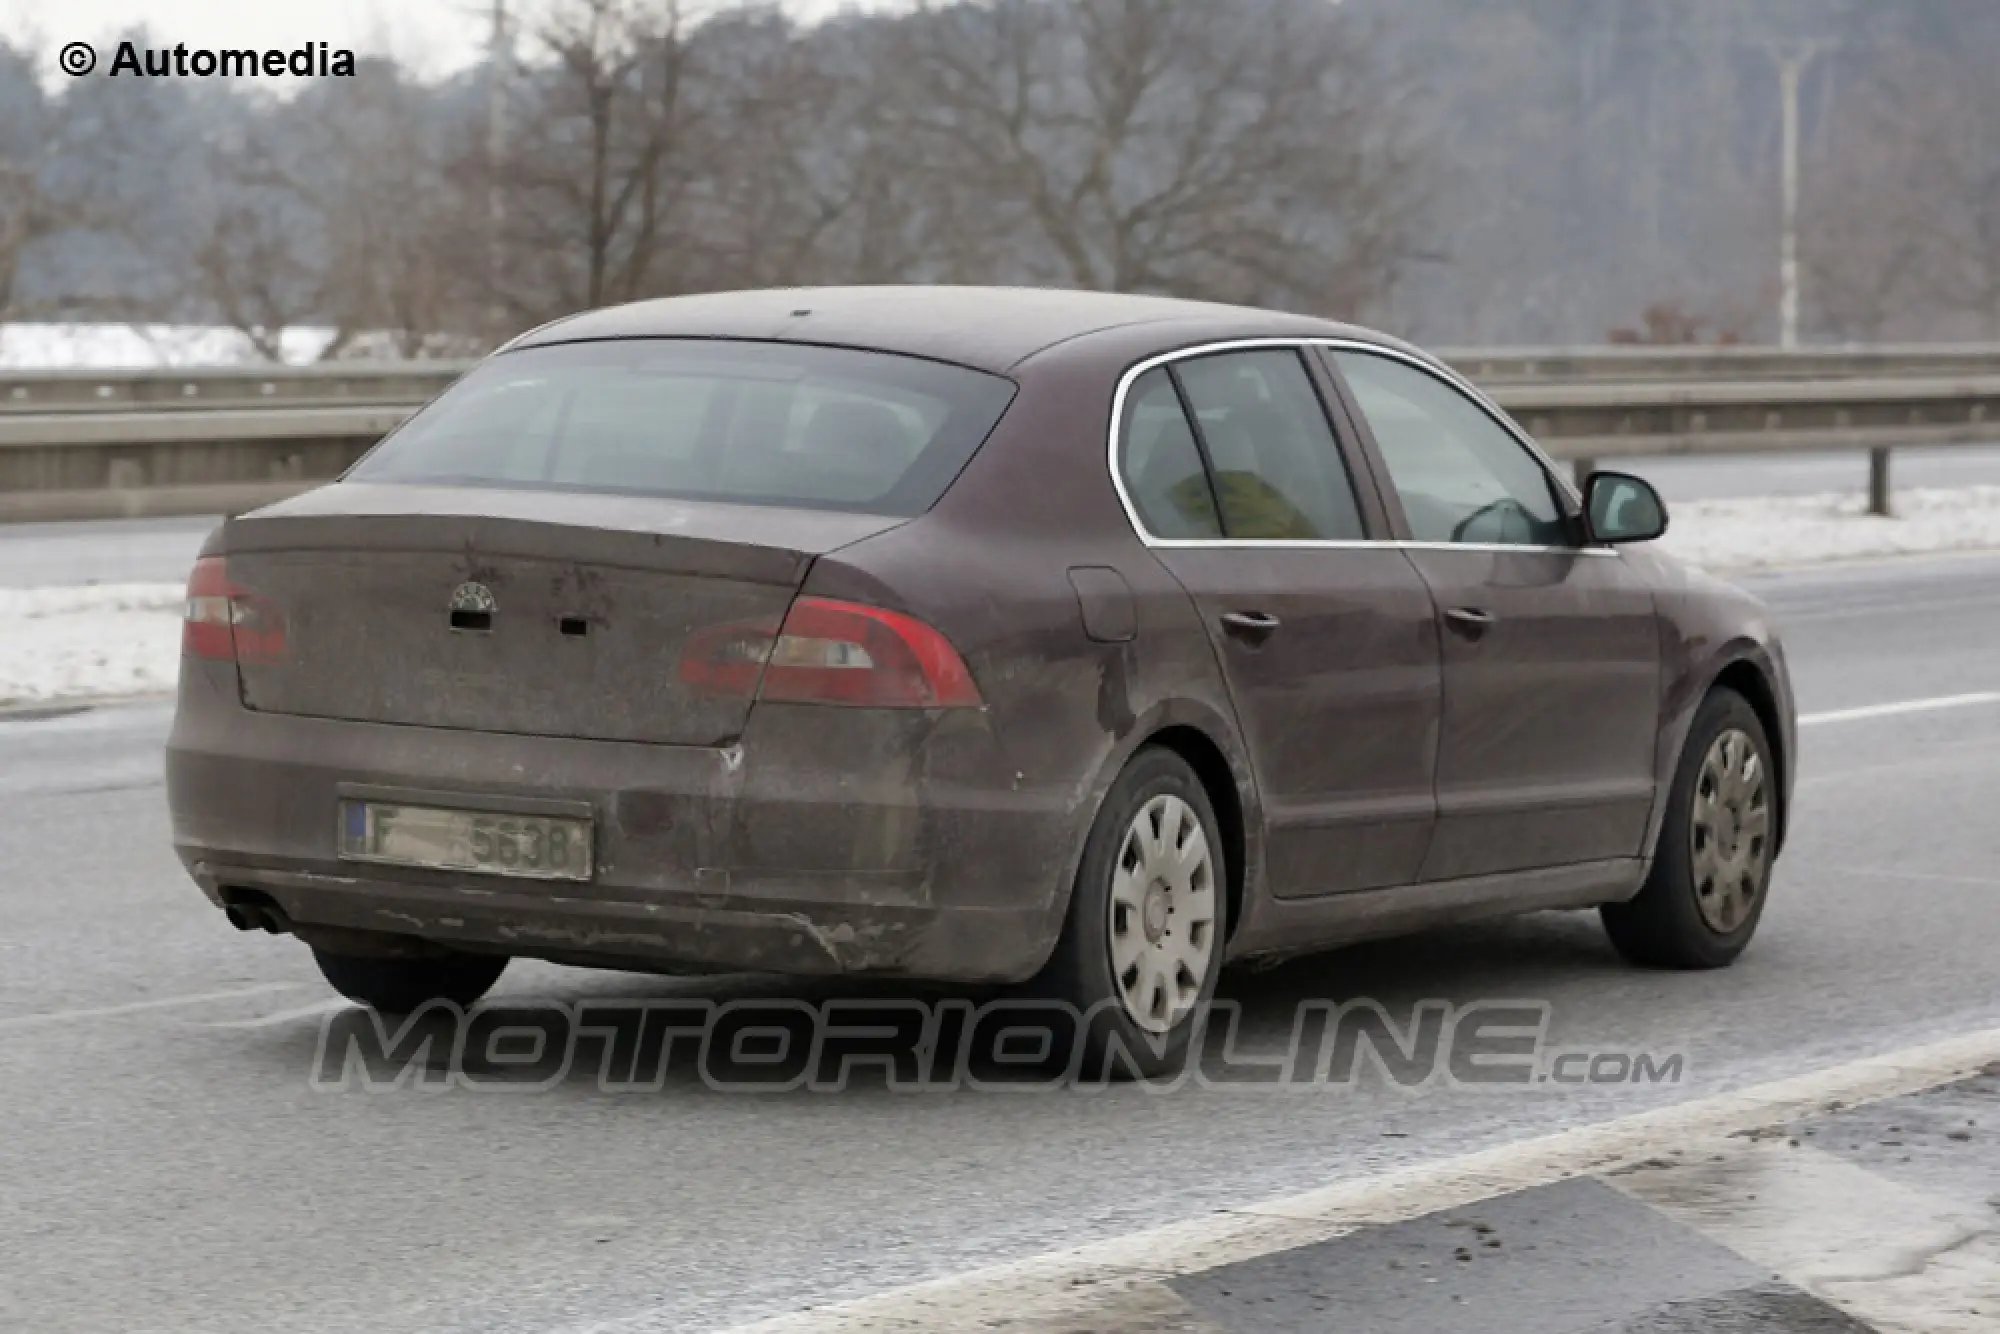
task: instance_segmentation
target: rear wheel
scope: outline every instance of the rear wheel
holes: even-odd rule
[[[1627,959],[1645,966],[1684,969],[1713,969],[1731,964],[1749,943],[1764,910],[1774,854],[1778,795],[1770,745],[1760,719],[1742,695],[1719,688],[1698,709],[1671,790],[1651,873],[1639,895],[1627,903],[1606,905],[1600,913],[1613,944]]]
[[[1183,1066],[1220,972],[1224,931],[1225,871],[1220,833],[1206,790],[1184,759],[1164,748],[1146,748],[1132,759],[1105,797],[1088,838],[1062,938],[1043,978],[1045,991],[1081,1015],[1082,1075],[1153,1078]]]
[[[323,976],[344,997],[387,1014],[407,1014],[436,999],[464,1007],[478,1000],[493,986],[509,963],[507,956],[472,954],[455,952],[406,956],[376,956],[336,953],[315,946],[312,953]]]

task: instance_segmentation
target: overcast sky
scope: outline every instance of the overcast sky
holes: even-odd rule
[[[389,53],[427,75],[443,74],[476,60],[486,31],[489,0],[0,0],[0,36],[17,41],[37,35],[50,50],[77,40],[100,44],[106,36],[143,23],[161,46],[282,48],[320,41],[362,52]],[[803,17],[822,17],[858,3],[854,0],[784,0],[787,8]],[[509,0],[509,4],[527,13],[547,0]],[[100,59],[108,65],[109,50],[101,50]],[[863,7],[872,7],[874,0],[857,0]]]

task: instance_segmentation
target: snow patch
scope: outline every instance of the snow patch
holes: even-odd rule
[[[16,323],[0,325],[0,368],[15,370],[109,369],[233,365],[261,360],[247,338],[238,331],[223,327],[159,324],[101,324]],[[287,329],[280,340],[284,360],[287,364],[305,364],[316,360],[333,336],[331,329]]]
[[[1660,545],[1669,552],[1714,572],[1739,572],[1768,567],[1887,556],[2000,549],[2000,485],[1897,491],[1892,496],[1893,517],[1870,516],[1865,497],[1849,494],[1713,499],[1670,506],[1670,529]]]
[[[0,589],[0,624],[8,627],[0,639],[0,705],[34,703],[63,699],[171,693],[178,680],[184,589],[180,584],[127,584],[68,588]]]
[[[0,371],[148,369],[262,364],[266,362],[243,333],[228,327],[168,324],[18,323],[0,325]],[[336,356],[346,362],[400,361],[413,353],[388,332],[364,331],[345,342]],[[335,335],[331,328],[286,328],[279,340],[280,359],[288,366],[319,362]],[[473,359],[488,350],[476,339],[434,334],[413,352],[419,358]]]

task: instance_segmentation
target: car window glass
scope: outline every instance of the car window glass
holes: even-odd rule
[[[1120,466],[1126,490],[1146,530],[1156,538],[1179,540],[1221,537],[1222,530],[1197,445],[1170,376],[1158,367],[1141,376],[1127,395],[1124,411]]]
[[[1233,540],[1358,540],[1366,536],[1356,496],[1322,405],[1297,350],[1273,349],[1197,357],[1173,365],[1205,442],[1221,507],[1224,535]]]
[[[912,516],[933,506],[993,429],[1015,394],[1013,382],[972,370],[904,356],[811,346],[706,340],[632,339],[525,348],[488,359],[381,444],[348,474],[352,481],[516,487],[658,496]]]
[[[1436,377],[1398,361],[1365,353],[1339,352],[1335,356],[1374,435],[1416,540],[1430,542],[1523,545],[1570,545],[1573,539],[1547,472],[1527,449],[1466,395]]]

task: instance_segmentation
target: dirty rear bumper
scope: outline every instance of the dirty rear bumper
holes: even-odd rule
[[[588,966],[829,974],[867,973],[972,983],[1017,981],[1034,975],[1054,947],[1085,819],[1068,790],[1024,787],[977,712],[942,715],[759,705],[739,743],[723,748],[584,742],[259,714],[243,709],[227,666],[188,662],[166,760],[176,850],[205,894],[219,905],[247,891],[272,899],[308,941],[316,928],[377,932]],[[590,883],[550,883],[344,862],[335,853],[338,796],[373,787],[434,794],[445,804],[477,807],[480,796],[587,802],[595,815],[597,869]]]
[[[1047,950],[1033,944],[1040,914],[960,908],[756,904],[714,907],[601,895],[549,894],[522,882],[417,884],[405,881],[204,860],[197,854],[188,866],[199,887],[218,906],[245,889],[266,895],[282,909],[297,934],[311,942],[317,928],[404,935],[473,950],[587,966],[682,972],[766,971],[802,975],[869,973],[971,982],[1014,982],[1035,972]]]

